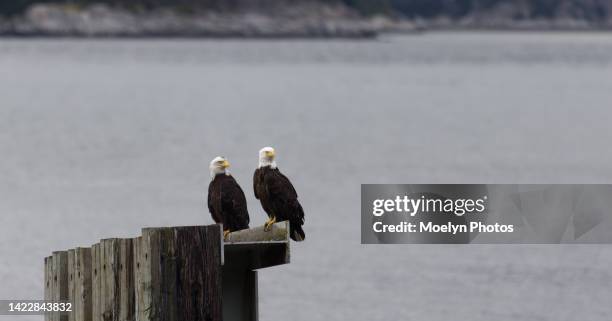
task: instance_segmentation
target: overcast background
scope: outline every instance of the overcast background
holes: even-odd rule
[[[218,154],[230,158],[232,172],[247,193],[252,225],[264,224],[265,215],[252,195],[252,175],[260,148],[269,144],[277,149],[279,168],[293,180],[306,212],[306,242],[292,245],[292,264],[260,271],[260,320],[504,320],[607,321],[611,319],[612,249],[609,245],[484,246],[360,245],[360,183],[611,183],[612,175],[611,135],[612,36],[602,33],[432,33],[412,36],[386,36],[374,41],[253,41],[1,40],[0,54],[0,299],[42,299],[43,258],[53,251],[90,245],[102,238],[137,236],[142,227],[212,224],[205,202],[209,161]],[[43,317],[19,317],[22,321],[39,320]]]

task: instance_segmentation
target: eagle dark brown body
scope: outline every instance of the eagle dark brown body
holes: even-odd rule
[[[208,196],[208,207],[214,222],[223,224],[224,230],[228,230],[231,232],[249,228],[249,217],[246,199],[243,191],[233,177],[224,173],[216,175],[209,185]]]
[[[305,239],[305,234],[302,228],[304,221],[304,212],[302,207],[298,200],[297,192],[287,177],[282,174],[278,169],[270,166],[265,166],[256,169],[253,180],[254,186],[255,197],[259,199],[264,210],[270,218],[275,218],[277,222],[289,220],[290,224],[290,235],[293,240],[297,241],[301,241]]]

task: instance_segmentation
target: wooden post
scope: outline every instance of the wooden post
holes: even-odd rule
[[[151,228],[143,230],[143,236],[138,247],[140,265],[142,277],[141,284],[136,284],[136,300],[138,304],[137,321],[157,320],[178,321],[188,320],[193,321],[222,321],[221,260],[222,235],[220,226],[213,226],[179,227],[173,228]]]
[[[76,248],[74,252],[73,285],[72,295],[69,299],[73,305],[73,313],[70,314],[70,321],[92,321],[92,274],[91,270],[92,264],[92,252],[90,248]]]
[[[92,273],[91,277],[92,281],[92,321],[104,321],[102,317],[102,296],[101,292],[102,288],[101,275],[100,271],[101,269],[101,244],[97,243],[92,246],[91,251],[91,269]]]
[[[44,295],[46,301],[70,301],[73,305],[73,312],[64,314],[50,313],[45,316],[45,321],[222,321],[225,313],[226,321],[241,320],[257,320],[257,274],[254,270],[289,262],[289,227],[287,222],[274,224],[270,231],[264,231],[262,227],[231,233],[228,240],[224,242],[220,225],[183,227],[151,228],[143,229],[143,235],[134,239],[105,239],[89,248],[79,248],[55,253],[44,260]],[[228,304],[223,305],[224,298]]]
[[[152,281],[160,279],[159,275],[160,271],[157,269],[160,265],[159,245],[160,241],[161,228],[157,229],[148,228],[142,230],[142,236],[137,244],[137,248],[134,249],[137,254],[137,261],[141,267],[138,270],[141,276],[135,277],[139,282],[135,285],[136,291],[136,321],[158,320],[159,310],[158,312],[159,305],[154,305],[153,302],[158,302],[162,299],[154,296],[161,294],[161,288],[159,284]]]
[[[95,255],[94,259],[95,263],[94,272],[94,299],[99,306],[94,306],[93,319],[99,321],[120,321],[133,320],[134,312],[133,252],[131,239],[104,239],[94,249]]]
[[[116,311],[115,304],[117,304],[116,296],[118,297],[117,288],[115,282],[116,273],[115,272],[115,267],[117,259],[114,252],[117,251],[118,246],[117,239],[106,239],[100,241],[100,266],[99,270],[100,278],[100,284],[101,308],[100,312],[103,321],[114,321],[114,312]]]
[[[76,291],[75,280],[76,270],[75,249],[71,249],[67,251],[68,253],[68,266],[67,264],[68,270],[68,301],[73,302],[76,297]],[[68,321],[75,321],[75,317],[74,313],[68,313]]]
[[[52,254],[52,267],[53,285],[51,295],[51,300],[56,301],[68,301],[68,251],[59,251]],[[68,321],[68,314],[51,313],[50,318],[51,321]]]
[[[289,223],[286,221],[274,224],[270,230],[265,231],[263,227],[256,227],[252,229],[234,232],[229,234],[224,246],[224,251],[225,261],[224,268],[239,269],[249,269],[254,270],[282,264],[286,264],[290,262],[289,232],[290,230]]]
[[[44,274],[44,301],[52,301],[53,285],[54,285],[53,278],[53,271],[52,256],[50,256],[45,258],[44,263],[44,269],[45,267]],[[45,313],[44,321],[51,321],[51,316],[49,313]]]
[[[289,225],[288,221],[284,221],[272,225],[270,229],[266,231],[263,226],[255,227],[251,229],[242,230],[230,233],[224,243],[239,243],[243,244],[246,242],[252,243],[255,242],[270,242],[274,241],[285,242],[287,241],[287,236],[289,232]]]
[[[117,277],[119,295],[118,316],[118,321],[130,321],[134,320],[135,312],[135,298],[133,262],[133,239],[119,239],[119,251],[118,255],[119,261],[118,279]]]
[[[177,292],[179,320],[194,320],[203,321],[207,320],[222,321],[222,289],[221,252],[223,248],[221,226],[209,226],[207,227],[183,227],[175,229],[175,248],[178,266]]]
[[[147,320],[149,314],[151,285],[150,273],[143,273],[150,270],[150,264],[148,264],[149,255],[148,257],[149,249],[143,245],[151,244],[148,242],[143,242],[143,237],[139,237],[133,240],[134,252],[134,268],[135,302],[135,321],[143,320]]]

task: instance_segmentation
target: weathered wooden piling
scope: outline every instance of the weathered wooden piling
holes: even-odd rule
[[[68,321],[92,321],[92,292],[91,282],[92,276],[92,259],[91,248],[77,248],[68,252],[68,276],[69,280],[68,301],[72,302],[73,313],[68,314]]]
[[[109,321],[130,320],[134,320],[134,305],[135,295],[134,291],[133,258],[133,239],[104,239],[98,244],[94,245],[92,254],[93,278],[92,290],[93,294],[92,321]]]
[[[44,295],[45,300],[54,301],[67,301],[69,292],[68,267],[68,251],[57,251],[52,253],[52,256],[45,258],[45,281],[46,279]],[[68,315],[56,313],[55,314],[51,314],[47,320],[52,321],[68,321]]]
[[[221,225],[180,227],[146,228],[142,230],[142,236],[128,239],[104,239],[88,248],[78,248],[66,251],[54,252],[52,256],[45,258],[45,301],[67,301],[72,303],[73,312],[64,314],[48,313],[45,317],[45,321],[185,321],[257,320],[257,269],[289,262],[288,222],[274,224],[270,231],[266,231],[261,227],[232,233],[223,241]]]

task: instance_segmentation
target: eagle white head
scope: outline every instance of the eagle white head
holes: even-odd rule
[[[230,166],[229,162],[225,158],[221,156],[217,156],[211,161],[209,166],[211,178],[214,179],[215,176],[219,174],[224,174],[229,175],[229,174],[226,169]]]
[[[258,168],[269,166],[274,169],[278,168],[277,167],[275,160],[275,152],[274,148],[270,147],[263,147],[259,152],[259,164]]]

